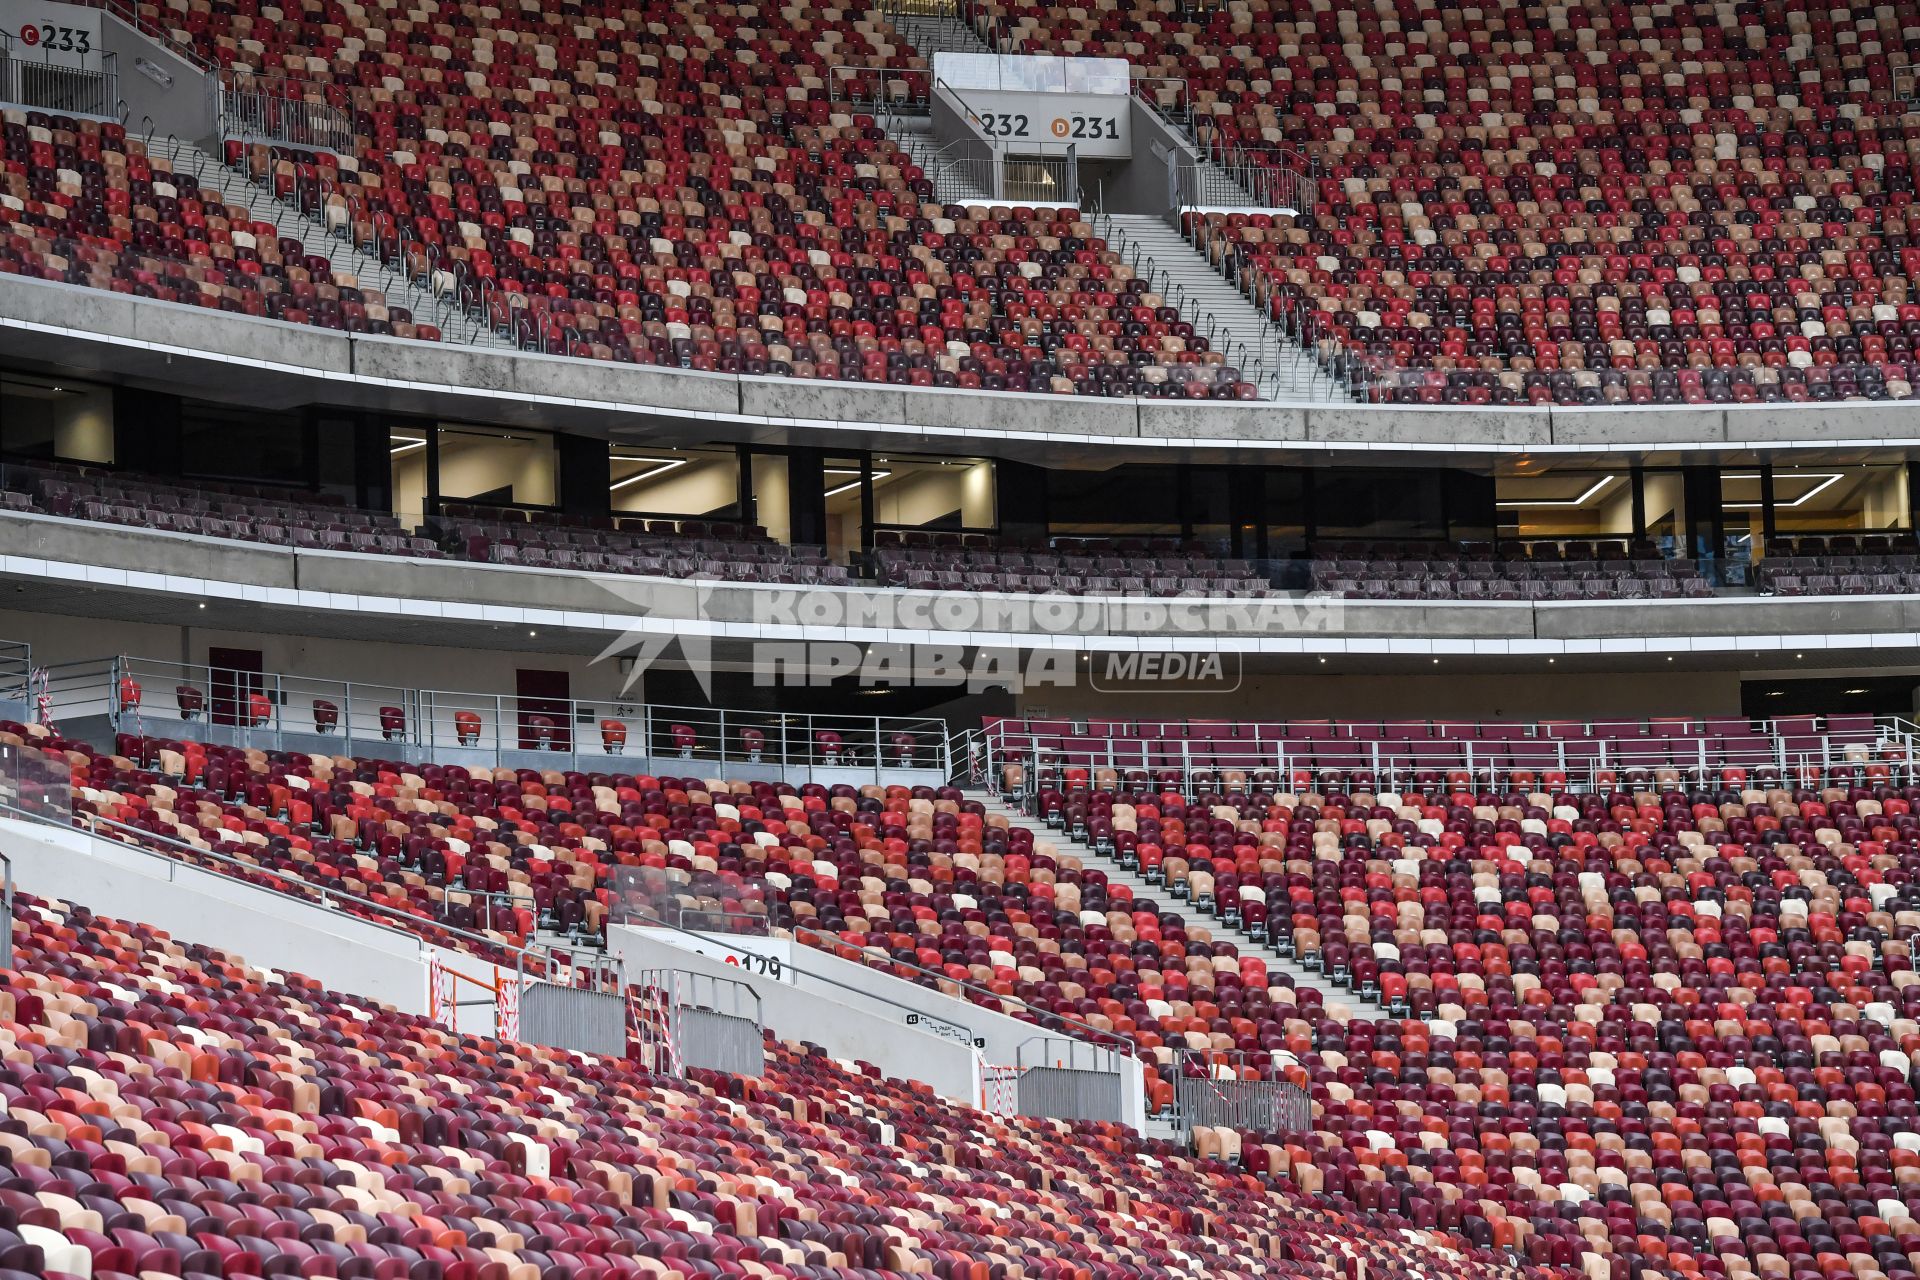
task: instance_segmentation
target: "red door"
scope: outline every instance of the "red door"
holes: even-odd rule
[[[570,696],[570,676],[568,672],[536,669],[518,669],[516,675],[517,710],[519,745],[522,750],[556,749],[571,750],[572,718]],[[542,725],[537,718],[550,723]]]

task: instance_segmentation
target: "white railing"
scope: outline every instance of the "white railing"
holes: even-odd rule
[[[239,670],[123,655],[58,669],[54,714],[72,724],[104,716],[114,733],[224,741],[233,745],[515,767],[702,771],[761,768],[790,777],[799,770],[829,781],[944,779],[955,771],[949,753],[954,740],[946,721],[934,718],[799,713],[442,690]]]
[[[1359,783],[1385,790],[1445,785],[1504,790],[1529,777],[1537,785],[1592,787],[1670,771],[1689,779],[1768,778],[1806,784],[1908,770],[1919,742],[1920,727],[1897,718],[1858,715],[1760,720],[1742,734],[1737,718],[1679,722],[1661,720],[1488,724],[1372,723],[1158,724],[1128,727],[1128,732],[1080,731],[1053,722],[999,721],[960,737],[950,749],[961,785],[1020,791],[1110,775],[1114,783],[1167,783],[1190,791],[1253,787],[1290,790]]]

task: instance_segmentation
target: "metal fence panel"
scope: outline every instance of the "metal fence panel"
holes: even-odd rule
[[[583,990],[541,982],[529,983],[520,995],[521,1041],[572,1051],[618,1057],[626,1051],[626,1002],[621,995]]]
[[[1031,1067],[1022,1072],[1018,1085],[1018,1111],[1023,1115],[1072,1121],[1078,1120],[1119,1122],[1123,1120],[1122,1083],[1119,1073],[1056,1067]]]
[[[678,1054],[684,1067],[721,1071],[739,1075],[760,1076],[764,1070],[764,1035],[758,1023],[747,1018],[700,1007],[686,1006],[677,1011]]]
[[[1176,1099],[1182,1122],[1188,1127],[1225,1127],[1253,1133],[1300,1133],[1308,1131],[1311,1123],[1310,1097],[1296,1086],[1278,1081],[1223,1079],[1183,1076],[1177,1080]]]
[[[107,55],[103,69],[93,70],[37,62],[0,52],[0,100],[66,114],[114,118],[118,111],[117,73],[112,56]]]
[[[642,1057],[655,1072],[677,1076],[692,1068],[758,1076],[764,1072],[764,1021],[759,996],[750,984],[685,970],[650,968],[631,974],[629,1006],[632,1014],[634,1037]]]

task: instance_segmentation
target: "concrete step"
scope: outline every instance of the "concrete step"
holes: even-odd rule
[[[919,54],[930,62],[935,52],[993,53],[992,49],[965,22],[953,17],[910,15],[895,17],[890,20],[896,31],[910,43]]]
[[[1149,275],[1155,290],[1181,308],[1183,316],[1202,334],[1268,396],[1282,400],[1316,400],[1345,399],[1344,390],[1299,347],[1280,338],[1242,294],[1160,216],[1148,214],[1102,215],[1096,230],[1124,255],[1140,254],[1142,274]]]
[[[1302,965],[1265,942],[1256,942],[1250,934],[1197,910],[1190,901],[1175,898],[1164,885],[1150,884],[1143,876],[1120,865],[1118,860],[1012,807],[1002,797],[979,791],[968,791],[967,797],[981,802],[987,813],[1005,818],[1010,824],[1032,832],[1036,843],[1046,840],[1058,851],[1080,859],[1085,866],[1101,869],[1111,884],[1126,885],[1136,898],[1149,898],[1182,915],[1193,917],[1214,932],[1217,937],[1235,942],[1244,953],[1261,957],[1271,974],[1295,989],[1318,989],[1328,1002],[1349,1005],[1359,1016],[1377,1020],[1392,1017],[1383,1003],[1334,984],[1329,978]]]
[[[383,291],[390,305],[406,307],[416,322],[440,327],[444,342],[500,350],[514,350],[512,343],[404,277],[400,272],[353,245],[344,233],[330,231],[319,218],[308,215],[291,202],[278,200],[267,185],[252,182],[241,169],[226,165],[222,158],[192,143],[181,143],[176,165],[190,168],[203,184],[218,188],[228,200],[244,203],[252,220],[274,224],[278,234],[300,240],[304,254],[327,258],[333,271],[352,274],[362,287]]]
[[[963,168],[941,167],[935,156],[939,146],[931,131],[931,122],[924,118],[897,116],[888,122],[889,135],[934,182],[939,202],[949,204],[986,203],[990,198],[978,185],[971,181]]]

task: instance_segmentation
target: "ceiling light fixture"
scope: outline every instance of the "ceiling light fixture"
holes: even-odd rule
[[[858,488],[861,482],[858,478],[827,490],[823,496],[830,498]],[[845,469],[827,468],[823,470],[828,474],[859,475],[859,472]],[[872,473],[872,479],[876,482],[890,476],[891,472],[887,470],[877,470]]]
[[[1613,474],[1605,475],[1578,497],[1571,499],[1518,499],[1497,501],[1495,506],[1505,508],[1536,507],[1579,507],[1594,497],[1604,488],[1618,477]]]
[[[656,464],[649,469],[623,478],[610,484],[610,492],[619,490],[628,486],[646,481],[687,464],[688,459],[650,458],[615,459],[615,460],[650,464]]]
[[[1783,479],[1819,479],[1820,483],[1790,502],[1781,502],[1777,497],[1774,504],[1777,509],[1789,509],[1801,506],[1845,477],[1843,473],[1793,473],[1774,477],[1776,484]],[[1764,505],[1760,502],[1723,502],[1722,507],[1729,509],[1758,509]],[[1760,474],[1725,474],[1722,480],[1760,480]]]

